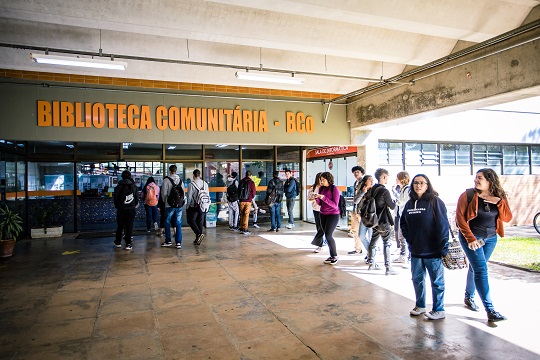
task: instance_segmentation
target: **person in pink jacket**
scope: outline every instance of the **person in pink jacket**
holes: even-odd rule
[[[320,175],[321,183],[320,181],[321,186],[318,194],[315,194],[316,202],[320,207],[320,217],[321,225],[329,247],[330,253],[330,257],[325,260],[324,263],[333,265],[337,264],[338,260],[336,245],[333,235],[335,228],[336,228],[340,218],[339,202],[341,193],[338,188],[334,184],[334,178],[332,174],[328,172],[324,172]]]

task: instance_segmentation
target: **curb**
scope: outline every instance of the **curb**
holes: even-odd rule
[[[498,265],[507,267],[515,269],[529,272],[533,273],[540,274],[540,271],[534,270],[519,266],[516,265],[503,263],[495,261],[489,260],[489,263],[493,263]]]

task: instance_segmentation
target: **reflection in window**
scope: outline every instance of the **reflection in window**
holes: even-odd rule
[[[74,190],[74,184],[73,163],[43,162],[28,162],[28,191],[51,191]]]

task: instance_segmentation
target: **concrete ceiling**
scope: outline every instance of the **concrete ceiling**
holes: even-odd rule
[[[376,79],[393,77],[412,67],[427,63],[470,45],[489,39],[522,25],[534,8],[540,4],[540,0],[360,0],[217,0],[213,1],[191,0],[153,0],[137,1],[115,0],[0,0],[0,54],[0,68],[37,71],[253,87],[345,94],[364,87]],[[221,66],[204,66],[136,60],[128,60],[127,71],[88,70],[32,63],[29,56],[30,50],[13,48],[6,44],[84,52],[112,54],[117,58],[128,56],[215,64]],[[296,75],[306,79],[305,85],[283,85],[237,80],[234,75],[238,68],[261,68],[316,74],[321,75]]]

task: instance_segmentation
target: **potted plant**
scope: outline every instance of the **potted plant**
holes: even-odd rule
[[[31,238],[47,238],[58,237],[62,236],[63,230],[63,225],[52,224],[53,218],[58,218],[60,215],[61,217],[62,209],[59,204],[52,202],[47,205],[43,207],[36,217],[37,223],[39,227],[33,228],[31,230]]]
[[[4,207],[0,207],[0,231],[1,235],[0,246],[1,254],[0,252],[0,257],[7,257],[12,256],[16,240],[18,236],[22,231],[22,219],[18,214],[13,211],[6,205],[2,206]]]

